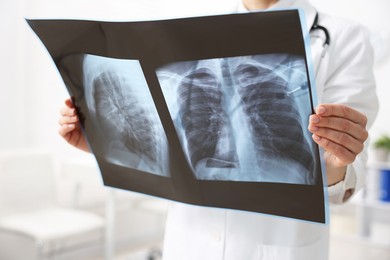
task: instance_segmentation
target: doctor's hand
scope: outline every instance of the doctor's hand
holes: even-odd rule
[[[327,172],[328,181],[328,185],[332,185],[344,179],[346,172],[347,165],[353,162],[358,154],[364,149],[364,143],[368,137],[368,133],[366,129],[367,119],[365,115],[350,107],[339,104],[322,104],[316,107],[315,114],[310,116],[308,130],[313,133],[312,138],[318,145],[324,149],[324,154]]]
[[[65,106],[60,109],[61,116],[59,120],[60,127],[58,132],[68,143],[77,148],[87,152],[90,152],[86,139],[82,132],[76,110],[70,98],[65,100]]]

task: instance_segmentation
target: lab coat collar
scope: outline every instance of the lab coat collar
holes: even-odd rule
[[[298,9],[296,8],[301,9],[304,11],[306,18],[305,16],[307,27],[309,31],[314,21],[316,13],[316,9],[306,0],[279,0],[278,2],[274,4],[269,8],[267,10],[288,9],[293,9],[291,8]],[[240,13],[248,12],[248,11],[241,0],[239,0],[237,11]]]

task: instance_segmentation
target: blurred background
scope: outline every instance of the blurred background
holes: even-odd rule
[[[0,91],[0,110],[3,111],[0,126],[0,252],[16,244],[14,255],[4,256],[13,259],[160,259],[168,201],[125,191],[104,187],[94,157],[71,147],[58,135],[59,110],[68,94],[60,76],[45,48],[25,22],[24,18],[68,18],[128,21],[214,14],[232,12],[238,0],[147,0],[113,0],[109,1],[97,0],[0,0]],[[389,196],[384,189],[390,178],[390,140],[385,136],[390,136],[390,86],[389,80],[390,64],[390,2],[386,0],[365,1],[361,0],[327,1],[311,0],[318,10],[357,21],[369,28],[375,53],[375,72],[380,109],[376,122],[370,131],[369,159],[367,179],[367,186],[345,205],[331,208],[331,260],[346,259],[390,259],[390,207]],[[30,235],[25,237],[20,235],[27,230]]]

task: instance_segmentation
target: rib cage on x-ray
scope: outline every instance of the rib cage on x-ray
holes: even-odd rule
[[[104,132],[104,138],[101,142],[107,142],[107,159],[121,165],[135,168],[161,175],[166,175],[167,154],[165,136],[160,122],[155,109],[153,112],[154,105],[152,100],[147,94],[149,90],[143,82],[139,83],[136,79],[143,78],[138,76],[128,76],[138,72],[134,67],[129,67],[127,71],[123,69],[124,64],[115,64],[115,60],[111,60],[107,59],[105,66],[90,66],[95,72],[84,75],[93,75],[90,80],[91,90],[91,99],[93,104],[96,121]],[[122,65],[121,69],[116,69],[118,65]],[[88,70],[88,63],[83,67]],[[111,67],[109,66],[110,62],[114,63]],[[113,149],[111,146],[117,146]]]
[[[234,70],[234,78],[238,88],[238,92],[243,102],[243,106],[251,131],[253,140],[257,154],[257,160],[260,166],[269,163],[270,160],[294,160],[298,162],[307,169],[308,173],[313,171],[313,158],[308,143],[306,143],[303,134],[303,128],[300,121],[299,113],[294,99],[286,98],[285,93],[289,92],[286,81],[271,70],[258,64],[246,63],[237,66]]]
[[[188,158],[197,179],[249,181],[264,181],[309,184],[315,184],[319,174],[316,170],[313,143],[306,130],[306,119],[302,118],[311,112],[310,100],[304,63],[301,58],[274,54],[270,55],[247,56],[172,63],[156,71],[170,111],[181,139],[184,150],[188,152]],[[297,98],[293,95],[304,96],[305,100]],[[297,94],[298,90],[304,94]]]
[[[232,137],[231,128],[228,116],[222,108],[222,102],[223,90],[221,85],[218,81],[218,76],[210,68],[206,67],[195,70],[190,74],[183,78],[178,88],[178,97],[179,113],[185,132],[192,165],[196,166],[201,160],[206,159],[205,163],[206,167],[229,168],[233,168],[237,167],[238,161]]]
[[[94,81],[94,90],[93,95],[96,106],[96,113],[98,120],[106,120],[108,119],[114,123],[120,133],[121,133],[120,138],[125,146],[136,154],[142,156],[142,155],[146,156],[147,160],[153,163],[157,163],[157,143],[155,139],[158,135],[156,135],[153,122],[150,119],[146,110],[142,108],[141,104],[131,92],[129,94],[122,92],[121,82],[118,76],[109,72],[105,72],[98,76]]]

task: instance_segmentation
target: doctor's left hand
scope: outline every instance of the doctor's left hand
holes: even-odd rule
[[[308,130],[313,133],[312,138],[318,145],[324,149],[324,153],[326,165],[328,181],[328,185],[332,185],[344,179],[347,165],[353,162],[358,154],[364,149],[364,143],[368,137],[368,133],[366,129],[367,117],[358,111],[350,107],[339,104],[322,104],[317,106],[315,113],[310,116]]]

